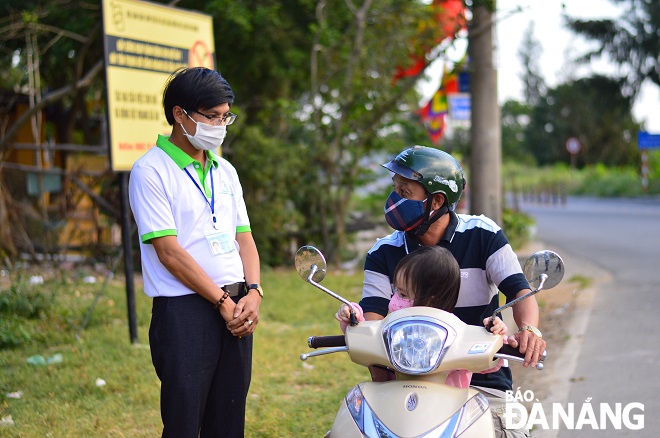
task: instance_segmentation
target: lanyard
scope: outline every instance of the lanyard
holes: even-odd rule
[[[214,199],[215,195],[214,186],[213,175],[212,169],[214,165],[210,164],[209,173],[211,181],[211,187],[212,191],[210,203],[207,197],[203,190],[197,182],[185,167],[184,170],[191,180],[195,185],[203,196],[205,201],[209,205],[212,215],[213,222],[214,226],[217,230],[216,223],[216,217],[214,213]]]

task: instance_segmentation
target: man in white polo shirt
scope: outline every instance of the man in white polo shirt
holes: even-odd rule
[[[204,68],[188,68],[175,71],[164,88],[163,105],[168,123],[173,126],[171,136],[158,136],[156,146],[135,162],[130,176],[129,191],[130,205],[138,226],[145,293],[154,299],[149,333],[152,361],[161,383],[161,415],[163,423],[163,437],[242,437],[244,433],[246,399],[251,377],[253,333],[258,323],[259,308],[263,294],[260,282],[259,255],[252,235],[241,185],[234,167],[228,161],[211,152],[221,146],[227,128],[237,117],[228,110],[234,99],[233,91],[225,79],[215,71]]]

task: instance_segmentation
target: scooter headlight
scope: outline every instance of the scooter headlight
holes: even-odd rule
[[[391,363],[400,372],[407,374],[424,374],[435,370],[440,364],[447,350],[453,341],[456,335],[453,329],[444,326],[434,319],[417,316],[400,319],[385,327],[383,333],[384,339]]]

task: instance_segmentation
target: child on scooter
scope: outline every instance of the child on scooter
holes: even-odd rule
[[[458,300],[460,284],[460,268],[452,254],[445,248],[437,246],[424,246],[402,258],[396,267],[394,275],[393,295],[388,308],[390,312],[413,306],[422,306],[438,308],[452,313]],[[466,370],[454,370],[447,376],[446,384],[461,388],[468,388],[472,373]],[[349,309],[347,305],[343,304],[335,315],[344,333],[350,320]],[[506,335],[507,327],[501,319],[496,317],[490,330],[493,334]],[[372,377],[376,380],[390,380],[394,377],[391,372],[387,375],[372,369]],[[352,302],[358,321],[364,321],[362,309],[358,304]],[[501,367],[502,359],[497,366],[484,372],[493,372]],[[484,325],[488,325],[490,318],[484,318]]]

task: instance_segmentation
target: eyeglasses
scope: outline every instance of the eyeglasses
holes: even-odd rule
[[[230,112],[228,112],[221,116],[211,116],[195,110],[194,112],[204,117],[208,120],[210,124],[214,126],[223,125],[227,126],[233,124],[236,119],[237,115]]]

